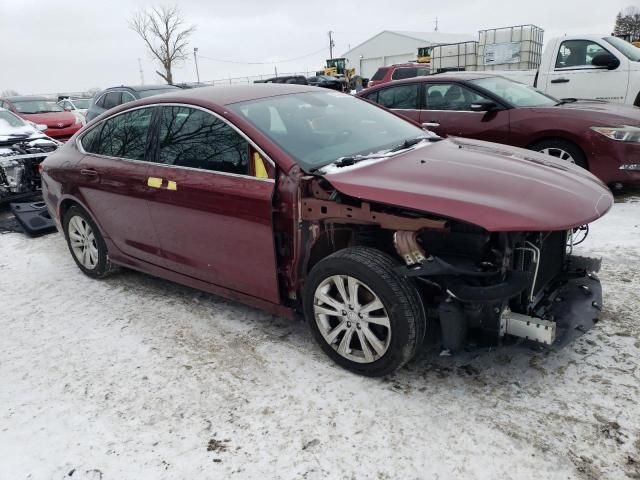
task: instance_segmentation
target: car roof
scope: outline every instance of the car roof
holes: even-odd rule
[[[105,91],[120,89],[128,89],[134,91],[140,91],[157,90],[170,88],[174,88],[178,90],[181,88],[173,85],[167,85],[165,84],[161,85],[157,85],[152,85],[123,85],[110,87],[104,90]]]
[[[12,101],[10,102],[17,101],[38,101],[42,100],[47,101],[52,100],[43,96],[11,96],[9,97],[5,97],[5,100]]]
[[[466,81],[499,76],[499,75],[480,72],[447,72],[449,73],[444,73],[413,77],[405,79],[397,80],[380,84],[365,90],[368,92],[384,88],[394,85],[397,85],[420,82],[430,82],[453,81]]]
[[[220,105],[227,105],[240,102],[297,93],[314,92],[324,91],[314,87],[294,84],[266,83],[256,83],[256,84],[221,86],[213,86],[187,90],[180,89],[175,93],[171,92],[163,94],[159,96],[149,97],[150,101],[161,97],[165,101],[171,101],[180,102],[187,100],[194,102],[214,103]]]

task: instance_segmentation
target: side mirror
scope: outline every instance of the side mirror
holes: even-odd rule
[[[66,106],[65,108],[64,106],[64,110],[68,112],[72,111],[72,108],[70,106]]]
[[[492,101],[478,101],[480,102],[475,102],[470,105],[470,110],[474,112],[489,112],[497,109],[498,107],[496,103]]]
[[[609,70],[613,70],[619,67],[620,63],[617,57],[609,53],[603,53],[597,55],[592,59],[591,64],[597,67],[605,67]]]
[[[38,131],[43,132],[47,130],[48,128],[49,127],[45,124],[36,124],[35,127]]]

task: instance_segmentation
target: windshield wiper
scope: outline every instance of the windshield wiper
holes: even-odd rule
[[[340,167],[350,166],[364,160],[379,158],[383,158],[385,155],[377,154],[369,154],[365,155],[355,155],[342,157],[333,162],[333,165]]]
[[[408,139],[397,145],[388,150],[389,153],[395,152],[409,148],[425,140],[432,142],[441,141],[444,138],[437,136],[419,136],[414,138]]]
[[[577,99],[575,98],[563,98],[565,99],[561,99],[555,106],[560,106],[565,104],[577,102]]]

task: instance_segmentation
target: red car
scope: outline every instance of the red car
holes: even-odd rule
[[[608,212],[613,200],[606,186],[584,169],[535,152],[471,140],[444,140],[397,115],[349,95],[299,85],[258,84],[245,86],[201,88],[156,96],[122,105],[102,114],[43,163],[43,196],[67,241],[71,255],[82,272],[97,279],[106,276],[118,264],[252,305],[287,318],[303,312],[318,343],[338,364],[364,375],[384,375],[403,365],[440,326],[443,347],[452,351],[463,347],[468,336],[480,331],[485,340],[495,343],[506,336],[524,337],[543,343],[564,343],[594,325],[602,302],[596,261],[570,255],[582,227]]]
[[[587,169],[607,184],[640,184],[640,108],[594,100],[555,99],[533,88],[503,77],[479,72],[465,72],[452,74],[442,74],[396,82],[361,92],[357,95],[381,105],[424,125],[439,135],[475,138],[530,149],[558,157]]]
[[[47,126],[45,133],[48,136],[60,141],[66,141],[82,127],[82,119],[70,112],[66,111],[54,101],[48,99],[44,97],[34,96],[16,96],[12,97],[0,98],[0,106],[35,124],[43,124]]]
[[[430,65],[426,64],[412,63],[405,63],[403,64],[397,64],[381,67],[379,68],[369,81],[367,85],[368,88],[378,85],[390,82],[394,80],[406,79],[421,76],[429,75],[430,71]]]

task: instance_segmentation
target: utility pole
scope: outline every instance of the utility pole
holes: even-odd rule
[[[436,17],[435,22],[435,32],[438,32],[438,17]]]
[[[139,69],[141,85],[144,85],[144,74],[141,62],[141,58],[138,57]]]
[[[329,40],[330,57],[332,60],[333,56],[333,48],[335,45],[335,44],[332,37],[333,32],[331,31],[328,32]]]
[[[200,83],[199,71],[198,67],[197,56],[198,48],[196,47],[194,47],[193,53],[194,57],[195,69],[196,67],[197,82]]]

